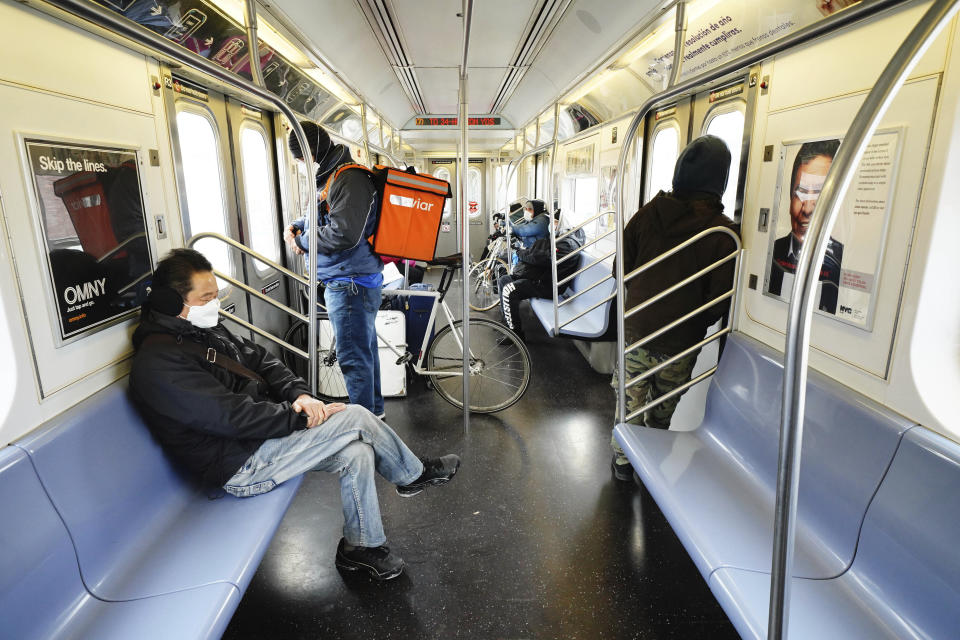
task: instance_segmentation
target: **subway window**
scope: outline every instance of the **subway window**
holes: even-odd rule
[[[187,210],[187,218],[190,234],[195,235],[201,232],[214,232],[227,236],[226,213],[223,190],[222,171],[218,142],[212,119],[204,112],[182,109],[176,115],[179,148],[181,155]],[[203,239],[194,247],[206,256],[218,271],[234,274],[227,247],[224,243],[211,239]],[[221,281],[221,289],[225,286]]]
[[[449,183],[451,179],[451,175],[449,169],[445,167],[440,167],[434,171],[434,177],[448,182]],[[449,218],[451,214],[451,204],[452,198],[446,198],[443,213],[443,218]]]
[[[676,123],[670,123],[659,128],[655,133],[651,147],[651,156],[648,168],[648,179],[644,202],[648,201],[661,190],[669,192],[672,188],[672,180],[674,167],[679,153],[679,145],[680,133]]]
[[[470,166],[467,172],[467,199],[468,211],[471,218],[479,216],[483,208],[483,202],[482,175],[480,170],[476,167]]]
[[[259,128],[245,123],[241,129],[240,141],[242,161],[245,204],[251,236],[250,241],[253,250],[276,262],[279,258],[279,242],[276,219],[276,207],[272,193],[271,172],[269,164],[269,153],[264,132]],[[261,274],[271,269],[265,264],[255,260],[255,269]]]
[[[715,113],[708,121],[705,133],[714,135],[722,139],[727,145],[731,154],[731,166],[727,186],[722,198],[725,214],[732,219],[735,215],[736,201],[736,193],[739,175],[745,115],[738,109]]]

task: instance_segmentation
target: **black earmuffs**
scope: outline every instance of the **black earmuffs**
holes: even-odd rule
[[[181,312],[183,308],[184,302],[181,296],[173,288],[160,286],[153,288],[148,296],[148,300],[152,309],[164,314],[172,316],[178,316]]]

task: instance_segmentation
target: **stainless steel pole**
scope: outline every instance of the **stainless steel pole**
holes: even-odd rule
[[[684,41],[687,29],[686,0],[680,0],[676,5],[675,24],[676,30],[673,63],[669,80],[668,86],[672,86],[676,84],[680,76],[685,45]]]
[[[470,222],[467,204],[467,174],[469,166],[469,143],[468,130],[469,120],[468,97],[468,78],[467,69],[469,42],[473,4],[473,0],[463,0],[463,45],[460,71],[459,104],[460,144],[459,196],[460,227],[462,266],[461,270],[462,292],[462,317],[463,359],[462,363],[463,379],[463,424],[465,432],[469,430],[470,414],[470,382],[471,358],[469,318],[470,314],[469,299],[469,249]]]
[[[551,154],[548,175],[545,181],[545,199],[547,203],[547,213],[550,217],[549,222],[551,249],[551,263],[553,290],[553,312],[554,316],[553,331],[554,336],[559,335],[559,287],[557,273],[557,265],[556,232],[559,221],[555,219],[553,214],[554,170],[558,148],[558,129],[559,103],[554,103],[554,110],[553,148]]]
[[[245,10],[245,23],[250,63],[249,64],[253,83],[260,87],[264,86],[262,71],[260,64],[259,43],[257,32],[257,27],[256,0],[245,0],[244,4]]]
[[[809,336],[819,271],[840,206],[870,139],[903,83],[924,52],[960,7],[958,0],[937,0],[929,9],[906,38],[883,71],[855,117],[834,159],[809,226],[797,266],[789,308],[786,341],[774,537],[767,637],[771,640],[780,640],[787,637],[801,452],[809,346]]]

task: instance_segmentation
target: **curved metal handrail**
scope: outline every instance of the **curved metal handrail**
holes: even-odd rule
[[[807,236],[799,257],[789,307],[786,340],[774,536],[767,637],[771,640],[779,640],[787,634],[798,491],[809,350],[810,327],[819,277],[819,265],[823,261],[831,232],[838,216],[840,206],[868,143],[898,91],[922,55],[960,7],[959,0],[936,0],[905,39],[881,74],[856,115],[833,161],[808,227]]]
[[[745,69],[771,56],[896,5],[905,3],[896,0],[876,0],[852,6],[826,19],[817,22],[701,74],[668,88],[646,100],[636,112],[627,129],[623,139],[614,182],[617,206],[616,214],[617,218],[616,226],[617,234],[616,247],[617,255],[623,255],[623,217],[626,210],[625,193],[621,187],[629,151],[636,137],[637,132],[648,111],[659,103],[694,89],[701,85]],[[618,370],[623,372],[625,364],[623,354],[624,309],[622,260],[616,263],[617,295],[618,351]],[[618,392],[618,422],[625,422],[624,386],[621,375]]]
[[[208,75],[230,86],[240,89],[277,108],[290,122],[303,150],[309,148],[308,140],[296,114],[282,99],[265,89],[245,80],[222,67],[158,35],[122,16],[87,0],[46,0],[49,4],[71,15],[111,31],[176,61],[183,66]],[[317,394],[317,322],[312,317],[308,327],[307,347],[310,359],[309,374],[309,386],[313,395]],[[309,187],[308,210],[308,219],[316,222],[317,216],[316,186],[313,180],[308,180]],[[316,269],[312,269],[309,280],[309,308],[316,308],[317,298],[317,284]],[[310,233],[309,255],[317,255],[317,233]]]

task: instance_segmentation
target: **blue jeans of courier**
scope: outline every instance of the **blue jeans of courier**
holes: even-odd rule
[[[336,341],[337,359],[344,377],[350,403],[363,406],[378,416],[384,414],[384,403],[381,391],[380,369],[375,322],[382,297],[380,287],[371,288],[360,286],[352,281],[331,281],[326,284],[324,298]]]
[[[225,491],[238,497],[248,497],[268,492],[283,482],[308,471],[325,471],[339,474],[344,521],[343,536],[352,545],[375,547],[386,542],[375,484],[374,470],[391,483],[401,486],[415,481],[423,472],[423,464],[391,428],[367,410],[356,405],[348,405],[346,409],[331,416],[319,426],[294,432],[288,436],[266,440],[241,468],[224,486]]]

